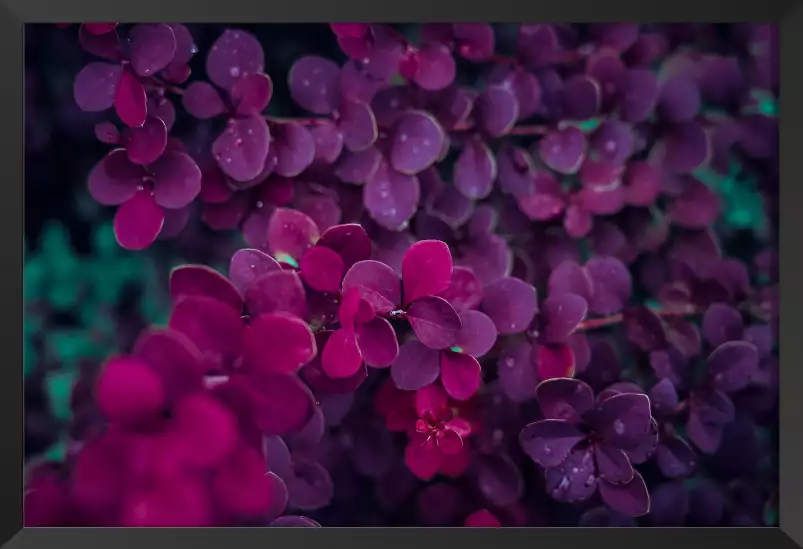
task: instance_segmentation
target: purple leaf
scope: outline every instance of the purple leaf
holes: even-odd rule
[[[460,318],[448,302],[441,298],[429,296],[418,299],[409,306],[406,312],[406,317],[420,342],[427,347],[434,349],[444,349],[450,347],[455,341],[461,326]]]
[[[415,391],[429,385],[438,379],[441,369],[439,352],[428,348],[416,340],[411,340],[400,346],[397,358],[390,367],[392,379],[397,387],[402,390]]]

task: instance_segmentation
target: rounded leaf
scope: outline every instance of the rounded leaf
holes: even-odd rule
[[[418,86],[427,91],[436,91],[444,89],[454,81],[456,72],[456,66],[451,50],[442,43],[428,43],[420,50],[416,52],[412,61],[414,68],[412,78]]]
[[[182,104],[189,114],[198,119],[207,119],[217,116],[226,112],[226,107],[218,92],[211,84],[201,81],[196,81],[189,84],[186,88],[182,97]]]
[[[566,293],[561,295],[550,296],[544,300],[542,307],[542,316],[543,328],[542,333],[545,343],[563,343],[579,326],[585,318],[588,307],[586,300],[576,294]]]
[[[284,177],[294,177],[298,175],[311,165],[315,157],[315,144],[313,136],[305,127],[298,123],[292,122],[274,125],[271,146],[271,154],[276,157],[274,172]]]
[[[248,116],[261,113],[268,105],[272,96],[273,90],[273,86],[272,81],[268,75],[255,72],[237,80],[231,92],[231,99],[235,106],[235,113],[240,116]]]
[[[497,279],[485,286],[481,310],[491,318],[500,334],[505,335],[520,333],[527,329],[538,311],[537,295],[534,287],[518,278],[506,276]]]
[[[221,371],[229,368],[240,355],[244,325],[240,317],[240,311],[216,299],[202,295],[183,296],[176,302],[171,313],[169,324],[170,328],[182,333],[196,345],[203,355],[205,362],[204,369]]]
[[[329,248],[322,246],[315,246],[306,252],[301,258],[299,265],[301,277],[308,286],[316,290],[324,292],[335,293],[339,291],[341,281],[345,272],[343,261],[337,253]]]
[[[102,413],[111,421],[125,425],[133,425],[153,419],[161,412],[166,403],[165,389],[158,375],[142,360],[132,357],[116,357],[109,360],[100,372],[95,389],[95,398]]]
[[[169,287],[171,296],[175,301],[184,296],[193,296],[198,295],[210,297],[229,305],[236,310],[241,310],[243,303],[241,295],[228,279],[213,269],[202,265],[183,265],[173,269],[170,274]]]
[[[188,205],[200,194],[202,177],[200,169],[194,160],[188,155],[182,152],[169,150],[164,153],[152,164],[148,168],[152,175],[154,182],[153,196],[156,203],[165,208],[172,209],[182,208]]]
[[[337,124],[342,136],[343,144],[348,150],[356,152],[364,150],[373,145],[378,136],[377,123],[370,106],[365,103],[347,100],[340,106]]]
[[[409,306],[406,312],[406,317],[420,342],[431,349],[444,349],[449,347],[454,343],[461,328],[461,319],[448,302],[442,298],[429,296],[418,299]]]
[[[493,322],[488,316],[481,312],[474,310],[466,310],[459,313],[461,327],[453,344],[460,352],[468,354],[476,358],[480,358],[491,350],[496,342],[498,333]]]
[[[627,304],[630,298],[632,289],[632,280],[630,272],[626,265],[616,258],[608,257],[594,257],[583,266],[593,286],[593,291],[588,302],[590,312],[601,315],[610,315],[621,311]]]
[[[245,304],[250,314],[257,315],[265,313],[286,312],[301,318],[306,318],[308,311],[307,299],[301,279],[296,272],[280,270],[263,274],[251,284],[245,294]]]
[[[526,454],[535,462],[545,468],[557,467],[565,460],[576,445],[585,439],[585,435],[572,424],[562,420],[552,419],[547,419],[528,424],[519,434],[519,443]]]
[[[168,130],[164,122],[160,118],[148,117],[142,127],[128,129],[123,134],[122,143],[131,162],[141,165],[151,164],[159,158],[165,150],[167,145],[167,134]]]
[[[384,162],[368,180],[363,190],[363,200],[365,207],[375,221],[383,228],[393,231],[398,231],[405,227],[418,208],[421,192],[418,178],[413,175],[405,175],[391,168]]]
[[[441,381],[447,393],[454,399],[460,401],[468,400],[478,392],[482,380],[482,373],[480,365],[476,359],[470,355],[463,353],[457,353],[450,351],[443,351],[441,355]]]
[[[329,338],[322,352],[321,361],[324,372],[330,377],[334,379],[348,378],[354,376],[359,370],[362,365],[362,355],[354,332],[350,329],[340,329],[333,332]]]
[[[232,255],[229,268],[229,277],[232,283],[241,294],[245,294],[252,284],[261,276],[270,272],[275,272],[281,270],[281,267],[277,261],[267,254],[259,250],[246,248],[239,250]]]
[[[592,390],[587,384],[580,380],[565,378],[556,378],[544,381],[538,385],[535,395],[538,400],[541,410],[545,418],[564,421],[573,424],[581,423],[583,416],[594,407],[594,394]]]
[[[258,115],[242,118],[230,119],[225,129],[215,140],[212,145],[212,152],[221,169],[230,177],[236,181],[245,182],[256,178],[264,169],[269,150],[271,137],[267,123],[264,118]]]
[[[331,61],[317,56],[306,56],[297,60],[290,69],[288,76],[288,84],[292,98],[302,108],[312,113],[322,115],[329,114],[339,106],[340,100],[340,67]]]
[[[364,260],[354,264],[345,275],[341,288],[344,293],[351,288],[356,288],[359,292],[360,297],[368,301],[375,311],[380,314],[390,313],[401,304],[401,286],[398,277],[393,269],[383,263],[372,260]]]
[[[131,43],[129,53],[132,68],[138,75],[147,77],[152,76],[168,66],[176,54],[177,44],[173,29],[168,25],[160,23],[154,24],[138,24],[131,29],[130,36]]]
[[[165,389],[167,397],[170,402],[175,402],[183,396],[203,389],[203,366],[201,353],[191,340],[179,332],[168,328],[150,328],[139,336],[133,348],[132,355],[144,361],[160,378]]]
[[[309,422],[313,414],[315,405],[313,396],[307,388],[296,376],[264,372],[247,378],[247,393],[253,405],[253,420],[258,428],[265,434],[287,435],[300,429]]]
[[[506,87],[497,85],[490,85],[477,99],[475,107],[478,125],[489,137],[496,137],[506,134],[512,129],[519,117],[519,106],[514,92]]]
[[[73,96],[79,108],[86,112],[101,112],[110,108],[115,103],[116,91],[123,73],[122,66],[99,62],[94,62],[83,67],[76,76],[73,87]]]
[[[490,149],[482,141],[471,140],[464,147],[455,163],[453,178],[455,186],[465,197],[475,200],[487,197],[491,192],[497,173],[496,161]]]
[[[574,353],[571,347],[565,344],[557,344],[555,345],[542,345],[534,348],[536,355],[536,361],[538,374],[540,379],[545,380],[556,378],[569,378],[574,376],[576,367]]]
[[[419,173],[429,167],[439,158],[445,139],[444,131],[433,117],[421,111],[408,111],[396,121],[390,153],[391,166],[398,172],[411,175]]]
[[[88,178],[88,185],[91,196],[101,204],[109,206],[122,204],[132,198],[142,187],[145,181],[145,173],[141,167],[134,164],[130,161],[124,149],[115,149],[106,155],[91,171]]]
[[[226,29],[213,44],[206,59],[206,72],[210,80],[217,86],[226,90],[232,90],[238,80],[247,76],[264,72],[264,54],[261,44],[252,34],[238,29]]]
[[[586,139],[582,131],[572,125],[560,130],[553,130],[542,138],[538,143],[539,158],[551,169],[562,174],[574,174],[578,172],[584,161],[586,152]]]
[[[451,253],[448,246],[444,242],[435,240],[422,240],[414,244],[405,252],[402,264],[402,279],[404,291],[404,304],[411,304],[414,300],[427,296],[433,296],[447,289],[450,285],[453,265]]]
[[[315,339],[308,325],[302,320],[286,313],[263,314],[254,319],[245,334],[244,343],[244,356],[249,370],[258,373],[264,372],[286,374],[296,372],[311,361],[317,352]]]
[[[382,368],[390,366],[396,359],[399,353],[399,345],[395,331],[389,321],[381,317],[375,317],[368,322],[358,325],[356,329],[357,341],[366,364],[375,368]]]
[[[294,264],[301,259],[305,252],[314,246],[321,237],[317,225],[309,216],[297,210],[286,208],[277,208],[270,219],[267,231],[268,250],[280,261],[290,262]]]
[[[606,482],[599,482],[599,488],[600,494],[604,502],[614,510],[626,515],[635,517],[644,515],[648,513],[650,509],[650,499],[648,491],[643,479],[640,474],[636,471],[632,480],[625,484],[619,485]]]
[[[441,369],[439,352],[428,348],[416,340],[411,340],[400,346],[398,356],[391,366],[391,376],[396,386],[401,390],[415,391],[429,385],[438,379]]]
[[[718,389],[728,392],[734,392],[742,389],[748,385],[751,379],[758,370],[759,358],[756,346],[746,341],[729,341],[716,348],[707,359],[708,374],[714,386]]]
[[[146,248],[154,242],[162,229],[165,217],[163,209],[157,204],[149,191],[140,190],[118,208],[114,218],[114,230],[118,243],[124,248],[130,250],[141,250]]]
[[[370,238],[364,228],[358,224],[342,224],[333,226],[326,230],[321,237],[318,244],[333,250],[340,256],[343,261],[346,268],[349,268],[359,261],[366,260],[370,258],[372,250],[372,246]]]

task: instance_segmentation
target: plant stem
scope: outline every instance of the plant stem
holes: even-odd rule
[[[587,319],[578,326],[577,331],[586,331],[614,325],[621,323],[624,319],[624,313],[619,313],[610,316]],[[686,307],[682,307],[675,309],[651,309],[655,314],[661,318],[681,318],[701,314],[703,311],[696,307],[690,305]]]

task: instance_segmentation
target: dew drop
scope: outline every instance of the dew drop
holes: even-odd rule
[[[409,139],[408,138],[407,134],[401,134],[400,136],[400,140],[401,142],[405,142]]]
[[[230,67],[229,73],[232,78],[236,78],[240,76],[240,71],[239,67]]]
[[[625,430],[625,426],[623,422],[619,419],[616,419],[613,424],[614,430],[617,434],[621,435],[624,434]]]

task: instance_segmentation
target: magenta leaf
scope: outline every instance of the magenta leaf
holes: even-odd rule
[[[225,129],[212,144],[212,152],[220,167],[228,176],[237,181],[246,182],[258,176],[263,170],[268,155],[271,137],[267,122],[260,115],[253,115],[245,118],[230,119]]]
[[[267,372],[277,374],[287,374],[296,372],[311,361],[317,352],[315,339],[308,325],[302,320],[288,313],[278,312],[258,316],[252,322],[245,334],[244,343],[244,357],[248,368],[255,373]]]
[[[167,151],[149,166],[154,182],[154,198],[157,204],[167,209],[178,209],[187,206],[197,197],[201,190],[202,176],[200,169],[192,158],[185,153],[174,151]]]
[[[451,253],[448,247],[444,242],[433,240],[422,240],[412,245],[404,255],[402,266],[402,278],[404,289],[404,303],[409,304],[422,297],[435,295],[446,290],[450,286],[453,265]]]
[[[440,155],[445,139],[444,131],[435,119],[427,113],[419,111],[411,111],[406,113],[398,119],[395,126],[390,154],[391,165],[397,171],[404,174],[413,175],[423,171],[434,163]]]
[[[218,272],[208,267],[200,265],[184,265],[173,269],[170,274],[169,286],[171,295],[175,301],[184,296],[191,296],[198,295],[210,297],[229,305],[236,310],[240,310],[244,304],[239,292],[231,282]]]
[[[459,352],[468,354],[476,358],[480,358],[491,350],[496,342],[498,333],[492,320],[486,314],[473,310],[467,310],[459,313],[461,327],[458,332],[457,337],[453,345],[460,350]]]
[[[435,297],[423,297],[413,302],[406,311],[406,317],[420,342],[427,347],[434,349],[444,349],[450,347],[456,340],[461,327],[461,319],[448,302],[441,298]]]
[[[349,329],[340,329],[333,332],[329,338],[322,352],[322,366],[325,373],[330,377],[335,379],[348,378],[357,373],[362,364],[362,355],[354,332]]]
[[[411,340],[400,346],[398,356],[391,366],[391,376],[395,384],[399,389],[413,391],[423,388],[437,380],[441,372],[440,355],[438,351],[428,348],[416,340]]]
[[[306,318],[308,311],[307,299],[301,277],[296,272],[280,270],[265,273],[254,280],[244,294],[246,307],[251,314],[258,315],[265,313],[286,312],[301,318]]]
[[[504,335],[520,333],[527,329],[538,311],[537,297],[535,288],[520,279],[506,276],[497,279],[485,286],[481,310],[492,319],[499,333]]]
[[[141,127],[128,129],[123,134],[122,143],[131,162],[141,165],[145,165],[150,164],[158,159],[166,149],[167,143],[167,134],[168,130],[164,122],[160,118],[149,117]]]
[[[237,81],[231,91],[231,97],[234,104],[236,114],[240,116],[248,116],[261,113],[268,105],[272,96],[273,90],[273,84],[271,79],[268,75],[259,73],[247,75]]]
[[[173,30],[169,25],[159,23],[155,24],[138,24],[131,29],[130,36],[131,43],[130,52],[131,66],[138,75],[147,77],[151,76],[167,67],[174,57],[177,47],[176,37]]]
[[[585,435],[569,422],[556,419],[545,419],[528,425],[520,432],[519,441],[525,453],[536,463],[546,468],[559,466],[568,456],[574,447],[585,438]]]
[[[599,485],[600,494],[607,505],[616,511],[628,516],[639,516],[647,514],[650,509],[650,497],[643,479],[638,472],[634,472],[634,476],[632,480],[626,484],[620,485],[612,484],[608,482],[600,482]]]
[[[582,421],[582,417],[594,407],[594,394],[591,388],[583,381],[565,378],[556,378],[541,382],[536,389],[536,396],[545,418],[566,421],[573,424],[578,424]]]
[[[296,265],[306,251],[316,244],[320,237],[318,227],[310,217],[297,210],[286,208],[277,208],[271,217],[267,230],[268,250],[281,262],[287,262]]]
[[[306,252],[301,258],[299,265],[301,277],[308,286],[316,290],[324,292],[335,293],[339,291],[342,278],[345,273],[344,263],[340,256],[332,249],[322,246],[315,246]]]
[[[115,149],[106,155],[92,170],[89,175],[88,182],[89,191],[93,198],[103,205],[109,206],[122,204],[132,198],[145,183],[145,173],[141,167],[134,164],[130,161],[124,149]]]
[[[182,100],[182,104],[189,114],[199,119],[207,119],[217,116],[226,112],[226,107],[218,92],[211,84],[201,81],[197,81],[189,84],[185,90]]]
[[[476,394],[482,381],[482,374],[480,365],[476,359],[470,355],[462,353],[457,353],[450,351],[444,351],[441,355],[441,380],[444,388],[450,396],[456,400],[467,400]]]
[[[241,249],[233,254],[230,262],[229,271],[229,277],[232,283],[243,296],[249,288],[261,275],[281,270],[281,267],[276,260],[267,254],[259,250],[253,249]]]
[[[162,229],[165,217],[163,209],[157,204],[149,191],[140,190],[118,208],[114,218],[114,230],[118,242],[123,248],[131,250],[141,250],[146,248],[154,242]]]
[[[110,108],[115,104],[116,92],[123,75],[123,66],[97,62],[86,65],[76,76],[73,88],[73,93],[76,103],[80,109],[86,112],[101,112]]]
[[[376,317],[369,321],[358,325],[356,329],[357,340],[365,363],[374,368],[384,368],[389,366],[397,359],[399,352],[399,346],[396,334],[388,320],[380,317]]]
[[[114,105],[120,120],[128,126],[133,128],[141,126],[145,121],[147,113],[147,99],[145,89],[141,82],[134,75],[127,71],[123,71],[116,88],[114,99]]]
[[[261,44],[252,34],[238,29],[226,29],[213,44],[206,59],[206,72],[210,80],[216,85],[226,90],[232,90],[238,80],[253,74],[264,73],[264,54]]]
[[[383,263],[372,260],[364,260],[354,264],[345,275],[342,285],[343,292],[351,288],[356,288],[363,299],[367,300],[377,313],[382,314],[391,312],[401,304],[401,286],[397,274],[389,267]]]
[[[302,108],[312,113],[321,115],[329,114],[337,108],[340,102],[340,68],[332,61],[316,56],[306,56],[297,60],[290,69],[288,77],[288,83],[293,100]]]

